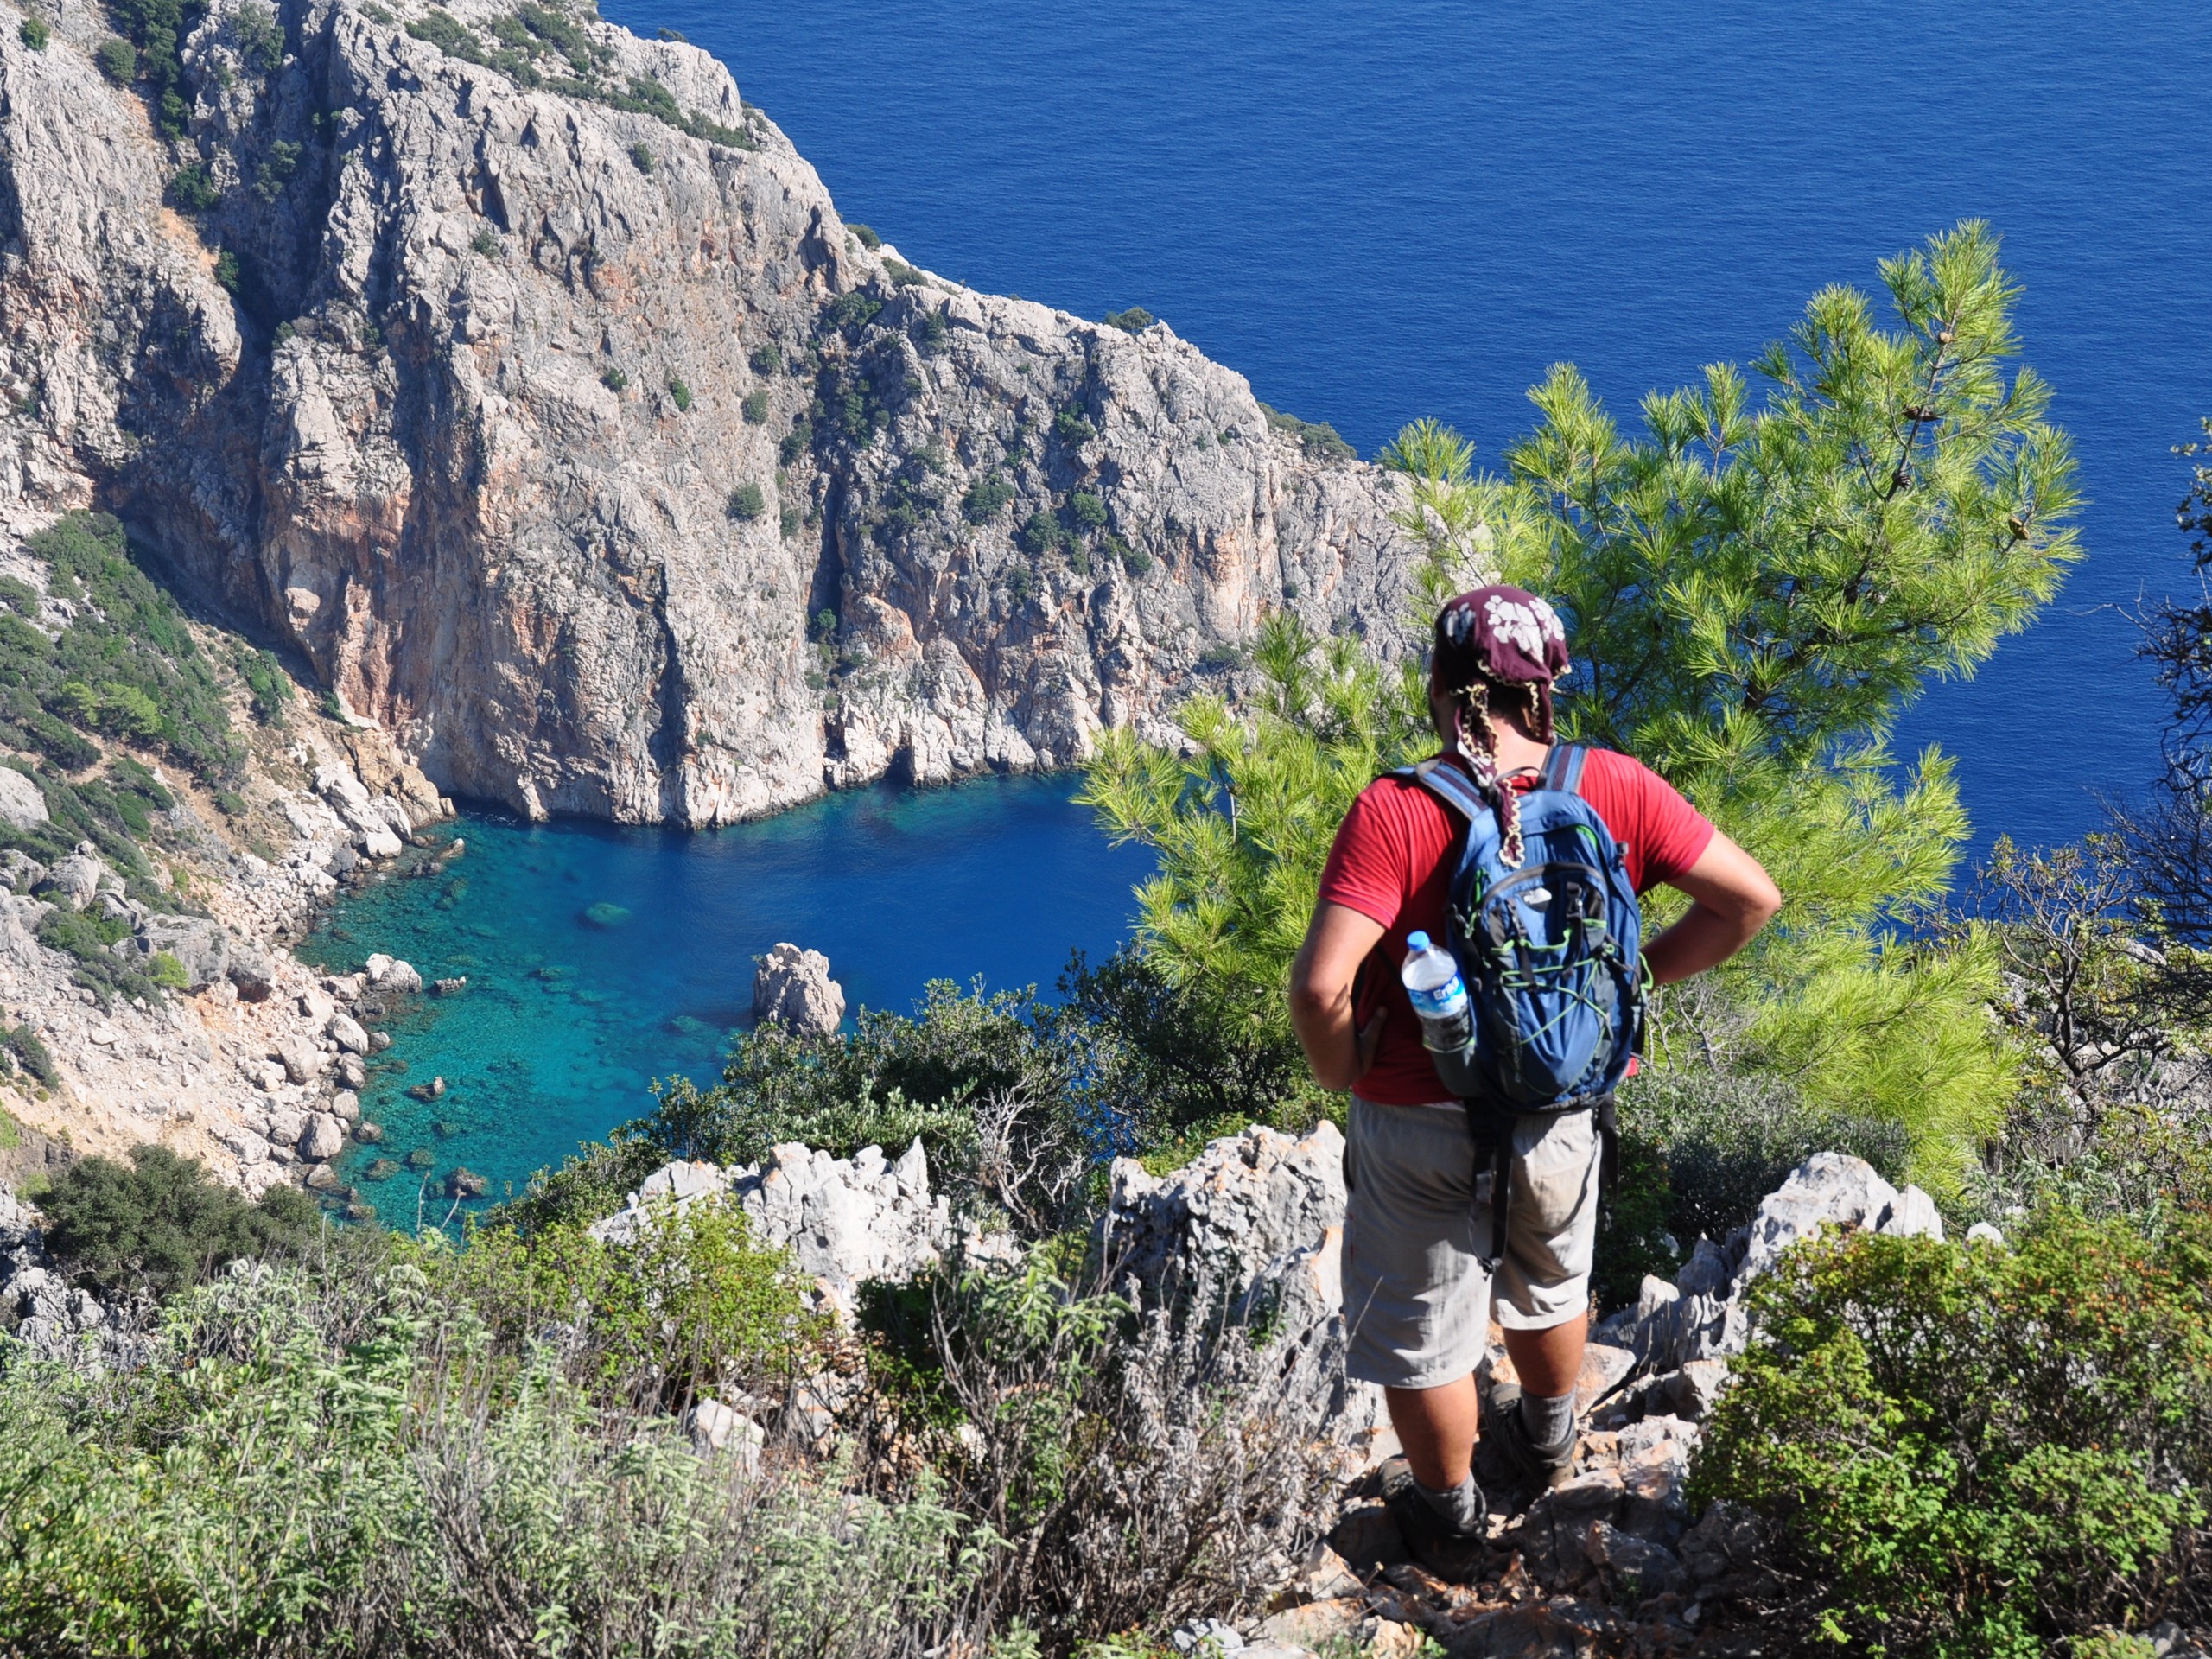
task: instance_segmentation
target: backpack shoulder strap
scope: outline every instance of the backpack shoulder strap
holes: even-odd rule
[[[1583,746],[1574,744],[1554,744],[1548,753],[1538,782],[1538,787],[1577,795],[1587,752]]]
[[[1456,768],[1439,760],[1432,760],[1418,765],[1397,769],[1392,775],[1416,782],[1443,800],[1471,823],[1490,810],[1489,803],[1469,779]]]

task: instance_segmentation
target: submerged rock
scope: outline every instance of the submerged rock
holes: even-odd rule
[[[632,912],[624,906],[607,901],[599,901],[587,907],[581,912],[581,918],[591,927],[605,930],[619,927],[631,919]]]

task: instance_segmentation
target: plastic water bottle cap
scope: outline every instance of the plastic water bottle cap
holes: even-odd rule
[[[1414,931],[1408,934],[1407,941],[1408,950],[1416,953],[1427,950],[1431,944],[1430,937],[1423,931]]]

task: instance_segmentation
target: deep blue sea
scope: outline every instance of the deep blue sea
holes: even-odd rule
[[[1141,303],[1290,411],[1332,423],[1368,454],[1414,416],[1450,420],[1491,460],[1531,423],[1523,391],[1555,360],[1576,361],[1626,422],[1645,389],[1685,383],[1712,359],[1746,360],[1827,283],[1875,286],[1877,261],[1970,215],[1993,223],[2020,283],[2023,358],[2056,386],[2054,416],[2076,440],[2088,553],[2054,607],[1972,680],[1935,687],[1905,719],[1900,748],[1937,743],[1955,756],[1979,836],[2064,841],[2098,822],[2092,791],[2138,788],[2156,766],[2159,702],[2133,655],[2134,606],[2192,581],[2173,516],[2189,464],[2171,454],[2212,410],[2212,216],[2202,202],[2212,130],[2212,9],[2171,4],[1851,5],[1324,5],[1314,0],[1128,0],[949,6],[901,0],[605,0],[605,15],[644,33],[671,26],[717,54],[819,169],[842,208],[932,270],[1093,316]],[[1107,849],[1057,782],[1031,780],[905,797],[876,791],[709,836],[471,822],[467,890],[443,909],[437,883],[394,882],[347,907],[331,957],[391,948],[433,973],[469,972],[472,989],[398,1033],[408,1073],[378,1079],[394,1155],[415,1144],[508,1180],[645,1108],[645,1079],[680,1067],[703,1076],[747,999],[752,954],[785,937],[825,950],[857,1002],[903,1007],[932,974],[1049,982],[1074,944],[1102,950],[1122,934],[1139,857]],[[435,1071],[455,1086],[436,1109],[395,1097]],[[577,914],[603,899],[633,912],[622,929],[590,930]]]

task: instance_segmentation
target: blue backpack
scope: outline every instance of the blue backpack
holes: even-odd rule
[[[1438,760],[1395,773],[1429,789],[1466,821],[1467,828],[1448,892],[1446,938],[1468,992],[1473,1016],[1473,1040],[1459,1053],[1431,1052],[1440,1079],[1466,1105],[1478,1147],[1495,1160],[1495,1255],[1502,1254],[1512,1124],[1519,1115],[1596,1110],[1605,1142],[1605,1184],[1610,1191],[1617,1136],[1612,1098],[1642,1039],[1644,1010],[1640,908],[1620,849],[1600,815],[1578,791],[1586,752],[1580,746],[1556,745],[1518,805],[1525,860],[1511,869],[1501,861],[1503,833],[1497,811],[1461,770]]]

